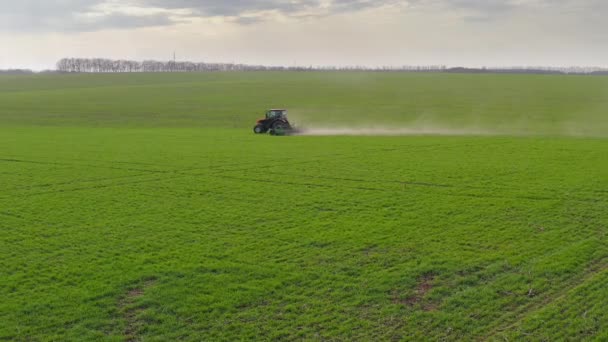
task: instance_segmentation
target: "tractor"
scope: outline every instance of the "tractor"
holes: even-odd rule
[[[294,130],[287,117],[287,110],[283,109],[271,109],[266,112],[265,118],[259,119],[253,129],[255,134],[260,134],[269,133],[272,135],[284,135],[290,133]]]

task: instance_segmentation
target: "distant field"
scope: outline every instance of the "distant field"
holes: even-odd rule
[[[144,127],[251,128],[253,119],[269,107],[286,107],[295,121],[301,124],[317,126],[391,126],[457,128],[520,135],[608,136],[608,77],[597,76],[424,74],[404,73],[258,73],[171,74],[132,74],[0,76],[0,119],[3,124],[49,126],[121,127]]]
[[[214,74],[160,74],[0,76],[0,323],[0,340],[397,340],[547,340],[608,340],[608,118],[608,77],[511,75],[336,73],[218,73]],[[267,107],[286,107],[301,126],[328,127],[438,128],[488,133],[484,135],[336,136],[257,137],[250,131],[255,120]]]

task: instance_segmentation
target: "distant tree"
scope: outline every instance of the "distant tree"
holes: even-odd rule
[[[297,66],[286,67],[282,66],[271,66],[225,63],[195,63],[187,61],[183,62],[146,60],[142,62],[127,60],[115,60],[99,58],[63,58],[56,63],[57,72],[118,73],[149,72],[219,72],[242,71],[360,71],[387,72],[437,72],[460,73],[523,73],[546,74],[608,74],[608,69],[596,67],[570,67],[564,68],[542,67],[535,67],[471,68],[455,67],[449,68],[444,65],[412,66],[405,65],[400,67],[390,66],[373,67],[357,66],[344,66],[340,67],[332,66],[309,67]]]

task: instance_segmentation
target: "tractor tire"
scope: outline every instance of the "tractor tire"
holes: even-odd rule
[[[253,129],[254,133],[257,134],[261,134],[265,133],[265,131],[263,125],[256,125]]]

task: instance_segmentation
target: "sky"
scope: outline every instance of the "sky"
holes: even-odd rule
[[[175,52],[178,60],[200,62],[228,62],[252,64],[294,66],[370,66],[435,65],[479,67],[528,66],[587,66],[608,67],[608,21],[604,18],[608,11],[608,1],[602,0],[120,0],[0,0],[0,69],[15,68],[52,69],[61,57],[96,57],[139,60],[170,60]]]

